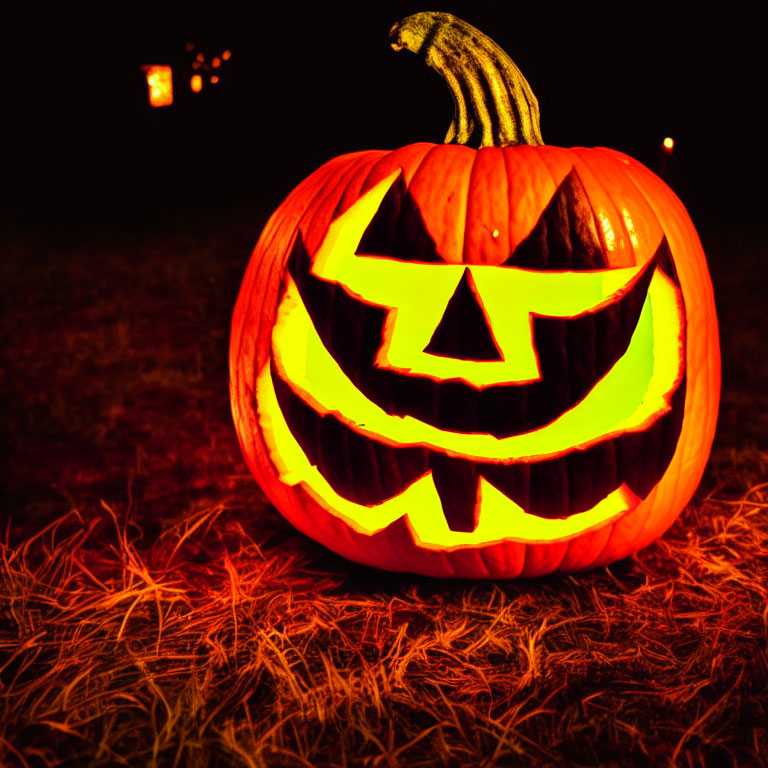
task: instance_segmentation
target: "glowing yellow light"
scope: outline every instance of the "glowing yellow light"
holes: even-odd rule
[[[218,57],[214,57],[212,60],[211,64],[212,68],[219,68],[221,65],[221,59]]]
[[[210,83],[213,84],[217,84],[219,81],[219,77],[216,75],[214,75],[210,77]]]
[[[190,88],[194,93],[198,93],[202,90],[203,84],[202,77],[198,74],[196,74],[191,77],[190,82]]]
[[[532,338],[531,316],[572,317],[598,309],[615,301],[638,277],[642,267],[608,270],[558,273],[483,265],[445,264],[436,269],[434,265],[355,254],[362,236],[390,186],[400,174],[399,169],[370,190],[330,224],[325,237],[316,253],[311,272],[325,281],[339,283],[361,301],[390,309],[385,328],[384,342],[376,358],[376,366],[411,374],[421,374],[441,380],[457,379],[478,388],[499,383],[530,382],[541,378]],[[465,270],[470,273],[477,297],[486,315],[502,360],[481,362],[443,357],[424,352]],[[603,217],[611,237],[611,245],[615,239],[607,218]]]
[[[267,362],[257,378],[257,401],[259,405],[259,415],[271,458],[283,482],[293,486],[301,484],[308,493],[331,514],[343,520],[359,533],[372,534],[385,528],[399,518],[404,518],[415,541],[428,548],[447,549],[476,546],[480,543],[506,540],[543,541],[563,540],[616,518],[637,506],[640,499],[624,484],[586,511],[561,519],[542,518],[527,512],[481,477],[478,486],[478,525],[473,532],[450,531],[430,471],[415,481],[402,492],[376,505],[366,506],[351,501],[339,495],[309,460],[291,433],[279,406]]]
[[[680,289],[660,270],[656,268],[627,351],[579,403],[539,429],[506,437],[441,429],[411,416],[391,416],[355,386],[322,343],[291,274],[286,272],[283,295],[272,331],[272,358],[260,368],[256,384],[258,417],[272,463],[285,485],[299,486],[322,507],[360,533],[373,534],[402,518],[417,545],[438,550],[457,549],[498,541],[562,541],[620,518],[641,502],[624,483],[583,513],[556,519],[541,518],[525,510],[481,476],[476,491],[476,528],[473,532],[451,531],[429,469],[400,493],[372,506],[360,505],[339,495],[310,461],[291,432],[276,397],[272,368],[300,399],[320,415],[330,414],[359,435],[395,447],[417,446],[462,459],[500,464],[525,463],[566,455],[623,434],[643,431],[665,414],[684,373],[684,316]],[[466,269],[505,361],[476,362],[443,358],[438,364],[458,367],[435,370],[435,379],[460,378],[477,387],[516,382],[537,363],[529,322],[532,314],[573,317],[613,302],[631,288],[641,276],[644,267],[587,271],[547,272],[483,265],[421,264],[356,253],[362,236],[400,170],[377,184],[331,223],[314,257],[311,271],[318,279],[336,283],[359,300],[390,308],[381,350],[389,346],[389,358],[400,342],[405,375],[417,373],[422,361],[430,358],[420,345],[433,329]],[[409,347],[406,332],[398,343],[395,328],[404,315],[420,343]],[[413,305],[430,317],[426,324],[409,308]],[[396,367],[379,353],[376,366]]]
[[[227,61],[231,58],[231,51],[227,49],[227,50],[223,51],[221,58],[222,60]]]
[[[673,152],[675,144],[674,139],[670,137],[663,138],[662,146],[665,152],[669,154]]]
[[[149,94],[149,101],[151,106],[156,107],[168,106],[172,104],[173,100],[172,79],[172,67],[164,65],[147,65],[142,68],[146,73],[146,78]]]
[[[669,400],[681,378],[684,360],[680,354],[683,320],[679,289],[658,269],[653,276],[641,315],[626,353],[578,404],[542,428],[530,432],[502,438],[480,433],[465,434],[440,429],[410,416],[391,416],[362,393],[348,378],[321,342],[291,276],[286,277],[287,288],[280,306],[272,337],[272,348],[278,372],[299,397],[321,414],[332,413],[348,426],[370,438],[398,446],[422,446],[466,459],[506,463],[550,458],[593,445],[608,436],[643,430],[670,409]]]

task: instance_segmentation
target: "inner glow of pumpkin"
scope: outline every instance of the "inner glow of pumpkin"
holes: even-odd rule
[[[614,302],[635,284],[643,267],[587,272],[541,272],[481,265],[420,264],[355,253],[366,226],[397,174],[393,174],[332,223],[311,267],[316,277],[337,283],[360,300],[390,308],[378,365],[442,379],[459,378],[474,386],[520,383],[540,377],[533,345],[531,315],[574,317]],[[624,433],[644,430],[670,409],[670,398],[682,379],[684,368],[684,315],[680,290],[660,269],[656,269],[627,351],[580,402],[545,426],[527,433],[506,437],[445,431],[409,416],[391,416],[364,395],[345,374],[322,343],[290,274],[286,272],[284,289],[272,335],[272,359],[280,376],[299,397],[321,414],[332,413],[347,426],[373,440],[397,446],[422,446],[461,458],[502,463],[536,461],[570,453]],[[284,484],[302,487],[317,503],[361,533],[374,534],[403,517],[415,542],[424,547],[443,551],[512,539],[527,542],[564,540],[615,520],[638,505],[641,500],[624,484],[590,509],[563,519],[549,519],[530,514],[480,476],[477,492],[477,526],[473,532],[450,531],[430,471],[415,481],[401,493],[376,505],[365,506],[341,497],[310,462],[289,429],[278,403],[269,360],[257,374],[258,419],[274,466]],[[480,362],[453,360],[423,353],[465,268],[469,268],[478,297],[505,360]]]
[[[410,416],[392,416],[365,396],[343,372],[321,341],[291,276],[286,273],[286,287],[272,335],[272,352],[279,374],[301,398],[321,414],[331,413],[357,432],[395,446],[424,446],[459,457],[494,462],[533,461],[563,455],[575,449],[586,448],[608,437],[644,429],[670,409],[669,401],[683,374],[682,336],[683,320],[678,288],[659,270],[651,278],[648,294],[627,351],[581,401],[548,424],[531,432],[499,438],[489,434],[454,432],[440,429]]]
[[[268,362],[262,369],[257,380],[257,398],[260,422],[272,460],[282,482],[292,486],[299,485],[319,504],[331,514],[343,520],[357,532],[369,535],[379,532],[400,518],[404,518],[414,541],[423,547],[441,550],[456,549],[501,541],[545,542],[565,539],[611,522],[637,506],[640,500],[624,483],[589,510],[565,518],[549,519],[530,514],[483,478],[479,477],[477,503],[477,526],[473,532],[453,531],[449,529],[430,471],[420,477],[399,494],[376,505],[366,506],[349,500],[339,495],[310,461],[293,436],[281,411],[273,385],[270,367]]]
[[[616,301],[632,287],[642,272],[643,266],[593,271],[545,272],[487,265],[435,264],[402,261],[390,258],[356,254],[361,239],[388,190],[400,174],[398,170],[373,187],[330,224],[325,237],[314,257],[311,272],[320,279],[341,285],[347,293],[361,301],[389,309],[383,342],[374,362],[378,367],[431,377],[437,380],[457,379],[477,388],[495,384],[532,382],[541,378],[532,332],[532,315],[571,318],[596,311]],[[477,297],[503,359],[498,361],[477,361],[449,358],[424,352],[466,268],[470,271]]]

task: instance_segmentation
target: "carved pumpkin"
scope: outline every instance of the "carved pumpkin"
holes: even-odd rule
[[[456,115],[444,145],[418,143],[390,151],[366,151],[334,158],[301,183],[271,217],[255,249],[234,311],[230,355],[234,421],[248,465],[271,501],[299,529],[352,561],[437,576],[512,577],[581,569],[611,562],[647,545],[667,529],[691,497],[700,479],[713,437],[719,393],[719,347],[711,284],[699,240],[682,204],[663,182],[639,163],[614,150],[545,147],[539,135],[537,102],[516,66],[486,36],[450,15],[427,13],[406,18],[391,30],[392,47],[419,51],[453,86]],[[478,135],[481,149],[462,145]]]

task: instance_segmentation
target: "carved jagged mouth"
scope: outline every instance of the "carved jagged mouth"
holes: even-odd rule
[[[588,510],[625,483],[639,498],[644,498],[663,475],[673,455],[682,422],[685,393],[684,379],[672,397],[670,410],[648,429],[608,439],[589,448],[549,460],[508,464],[472,461],[453,457],[427,448],[391,446],[355,432],[332,414],[321,415],[294,393],[289,385],[278,376],[273,364],[272,380],[281,412],[292,434],[310,461],[340,496],[365,506],[378,504],[398,494],[427,472],[431,473],[449,528],[455,531],[472,531],[476,524],[476,502],[478,481],[481,476],[530,514],[550,519],[568,517]]]
[[[682,424],[685,396],[678,331],[681,320],[674,305],[679,290],[662,273],[655,276],[637,331],[626,354],[580,403],[541,429],[502,439],[476,432],[460,433],[443,430],[412,418],[389,415],[357,389],[325,348],[289,275],[273,334],[272,361],[259,373],[261,405],[259,412],[268,435],[282,422],[291,439],[272,448],[277,466],[287,444],[297,445],[297,461],[278,468],[287,483],[304,482],[309,473],[295,469],[308,462],[334,495],[355,505],[349,518],[365,527],[365,518],[378,516],[381,507],[428,479],[432,487],[431,506],[441,510],[450,531],[475,531],[482,510],[478,507],[483,485],[493,487],[500,501],[509,500],[528,517],[523,526],[529,530],[532,518],[553,522],[579,516],[592,519],[592,512],[607,498],[622,491],[639,502],[661,478],[673,455]],[[651,295],[655,296],[659,317],[648,323],[653,314]],[[638,354],[644,366],[623,365]],[[534,526],[549,536],[548,526]],[[608,406],[619,404],[617,414]]]
[[[589,399],[602,412],[608,406],[597,391],[610,381],[605,390],[633,414],[652,403],[651,388],[658,366],[654,364],[632,399],[613,376],[637,347],[634,335],[628,352],[581,402],[546,427],[499,440],[470,423],[466,433],[457,433],[392,415],[367,399],[334,361],[313,324],[293,279],[289,277],[273,337],[273,356],[268,375],[276,408],[302,453],[338,496],[356,504],[360,514],[400,495],[422,478],[429,477],[450,531],[473,531],[478,524],[478,493],[484,481],[530,516],[545,520],[565,519],[587,513],[612,494],[626,488],[637,499],[643,499],[663,475],[672,457],[681,428],[685,397],[685,376],[667,372],[660,383],[663,405],[650,409],[641,421],[610,421],[596,430],[598,412],[581,419],[588,429],[578,440],[572,431],[559,429],[559,441],[566,439],[564,450],[549,450],[556,441],[540,440],[545,432],[552,434],[563,418],[584,411]],[[681,359],[676,330],[663,324],[664,312],[641,348],[641,357],[662,360],[671,348],[676,359]],[[658,276],[647,298],[640,326],[653,315],[651,294],[655,295],[661,311],[664,301],[673,301],[679,290],[657,265]],[[335,404],[321,393],[319,377],[336,370],[337,381],[331,392],[338,386],[347,393]],[[384,420],[373,430],[359,414],[356,396],[374,407]],[[519,450],[531,436],[547,447],[543,453]],[[410,434],[399,429],[410,420],[420,428]],[[513,392],[532,385],[509,384],[502,388]],[[409,378],[399,374],[398,379],[407,384]],[[463,384],[466,394],[476,391]],[[630,381],[636,375],[630,365]],[[301,338],[311,342],[303,347]]]

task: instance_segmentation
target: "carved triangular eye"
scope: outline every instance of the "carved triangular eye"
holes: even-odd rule
[[[594,270],[609,267],[598,234],[594,213],[582,180],[574,168],[562,181],[528,237],[517,247],[503,265],[534,270],[562,271],[567,270]]]
[[[404,178],[401,174],[390,188],[362,237],[357,250],[357,254],[384,256],[406,261],[435,262],[443,262],[437,251],[434,241],[428,232],[418,206],[407,190]]]
[[[654,255],[654,259],[658,267],[676,286],[680,287],[680,284],[676,269],[666,237],[664,236]]]
[[[469,270],[465,269],[458,285],[448,304],[441,320],[424,352],[435,355],[456,359],[478,361],[501,361],[503,358],[497,347],[482,308],[473,287]]]

